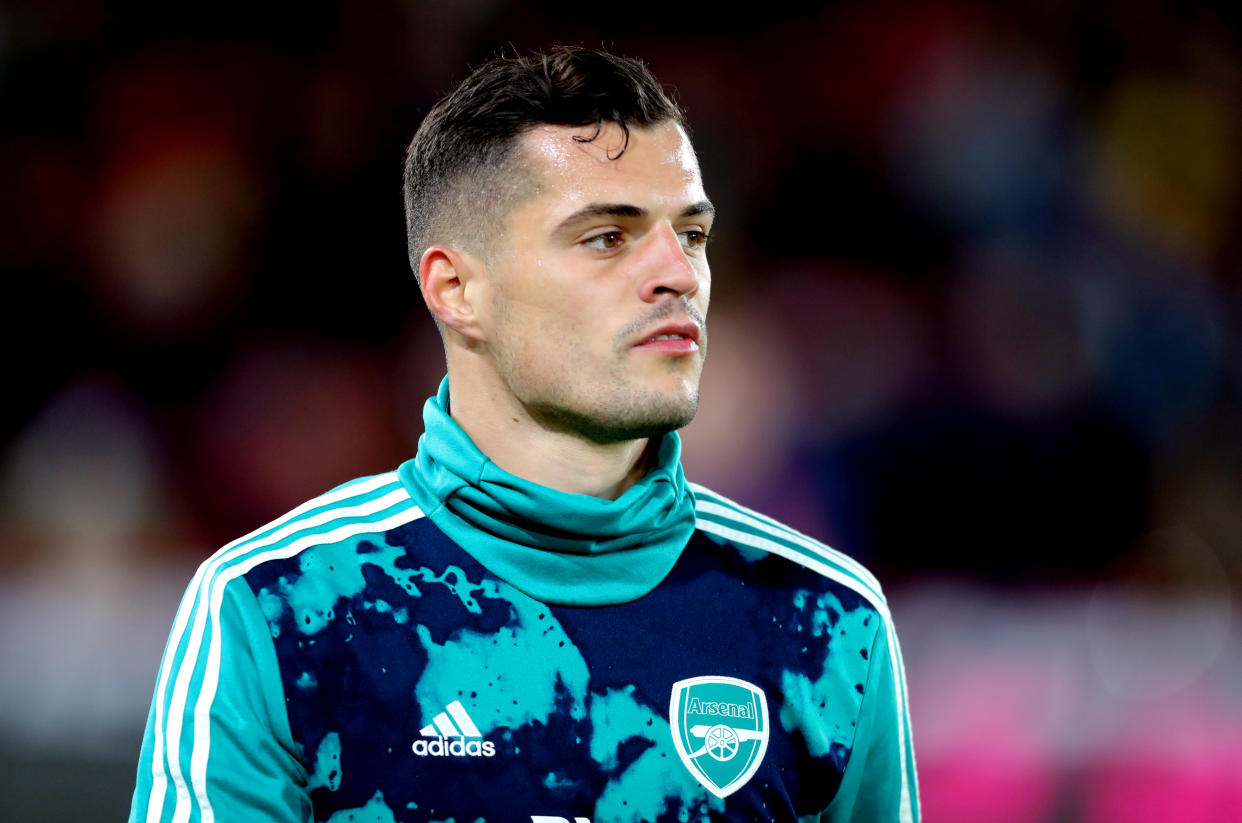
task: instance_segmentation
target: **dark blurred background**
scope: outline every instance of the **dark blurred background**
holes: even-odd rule
[[[442,352],[407,265],[399,178],[404,147],[430,104],[488,56],[561,42],[601,47],[644,59],[688,111],[710,194],[721,210],[713,248],[712,346],[700,416],[684,433],[689,476],[796,526],[865,561],[884,581],[904,645],[926,819],[958,823],[1235,823],[1242,818],[1242,650],[1235,593],[1242,582],[1242,16],[1237,6],[1179,2],[789,3],[746,7],[472,1],[271,4],[7,0],[0,8],[0,325],[8,399],[0,407],[0,820],[122,819],[163,641],[192,568],[218,546],[345,479],[390,469],[412,453],[423,401],[443,374]]]

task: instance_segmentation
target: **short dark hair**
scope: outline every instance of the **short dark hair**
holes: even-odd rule
[[[521,167],[517,138],[526,130],[542,124],[573,126],[597,125],[596,136],[607,121],[621,125],[626,141],[616,158],[626,150],[630,126],[649,127],[672,121],[685,128],[684,114],[640,61],[577,47],[556,47],[544,53],[492,59],[472,71],[466,79],[429,111],[408,148],[404,170],[404,194],[409,258],[416,275],[424,249],[436,242],[455,242],[482,255],[481,234],[498,237],[510,207],[536,191],[537,182]]]

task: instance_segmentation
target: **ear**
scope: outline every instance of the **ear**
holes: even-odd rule
[[[476,290],[466,288],[476,280],[482,281],[484,272],[482,262],[470,255],[447,246],[433,245],[424,252],[420,260],[418,276],[423,297],[430,311],[444,326],[472,339],[482,339],[472,298]]]

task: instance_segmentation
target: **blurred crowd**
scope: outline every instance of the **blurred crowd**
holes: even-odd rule
[[[0,268],[9,400],[0,405],[0,797],[0,821],[123,815],[162,642],[192,569],[215,548],[346,479],[391,469],[415,450],[423,403],[443,373],[442,351],[406,259],[400,180],[404,148],[427,108],[480,60],[557,42],[603,47],[644,60],[686,109],[719,221],[713,232],[711,342],[700,416],[684,433],[688,475],[863,560],[885,582],[906,655],[923,792],[929,821],[1225,822],[1242,819],[1242,650],[1237,600],[1242,564],[1242,11],[1205,3],[793,3],[769,10],[482,0],[183,5],[81,0],[13,0],[0,7]]]

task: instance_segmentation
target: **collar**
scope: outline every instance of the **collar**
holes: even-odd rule
[[[537,600],[557,605],[596,606],[630,602],[650,592],[672,569],[695,527],[694,499],[682,471],[680,437],[673,431],[659,438],[654,461],[645,476],[615,500],[564,492],[527,481],[500,468],[480,450],[449,414],[449,386],[447,376],[423,408],[425,433],[420,437],[416,456],[399,467],[399,475],[418,507],[450,538],[496,576]]]

